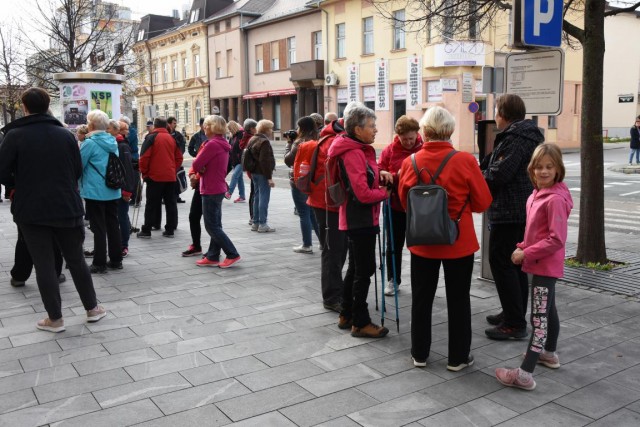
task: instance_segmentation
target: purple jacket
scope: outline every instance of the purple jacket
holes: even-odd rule
[[[533,274],[558,278],[563,277],[568,218],[573,206],[573,202],[569,190],[562,181],[547,189],[534,190],[528,199],[526,207],[527,215],[526,229],[523,242],[517,244],[517,247],[523,249],[525,256],[522,267],[523,271]]]
[[[222,194],[227,191],[227,185],[225,180],[231,147],[226,139],[221,135],[216,135],[204,142],[197,156],[194,160],[192,166],[194,171],[200,173],[200,193],[203,195],[211,195]]]

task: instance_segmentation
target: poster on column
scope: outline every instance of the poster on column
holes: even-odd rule
[[[352,64],[347,66],[348,88],[348,101],[350,102],[355,101],[359,101],[359,69],[357,64]]]
[[[407,83],[408,93],[406,99],[406,111],[415,110],[421,110],[422,106],[422,60],[421,56],[415,56],[407,58]]]
[[[389,111],[389,82],[388,61],[382,59],[376,61],[376,82],[375,111]]]
[[[111,120],[113,118],[112,101],[112,95],[111,91],[91,91],[91,109],[97,109],[102,111],[106,113]]]

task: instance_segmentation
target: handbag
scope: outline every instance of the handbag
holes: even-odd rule
[[[189,185],[186,173],[184,169],[181,169],[177,172],[176,177],[179,189],[180,194],[181,193],[185,192],[188,188]]]
[[[421,245],[453,245],[458,238],[459,234],[458,224],[469,199],[466,200],[456,220],[452,220],[448,212],[448,195],[446,189],[436,183],[437,178],[451,157],[456,154],[457,150],[452,150],[443,160],[433,176],[426,167],[418,170],[414,154],[411,155],[411,161],[418,180],[416,185],[409,190],[407,198],[407,220],[406,237],[407,247]],[[432,179],[427,185],[421,180],[421,173],[424,169]]]

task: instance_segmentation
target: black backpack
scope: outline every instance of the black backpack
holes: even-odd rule
[[[451,157],[456,154],[457,150],[452,150],[444,159],[434,174],[425,168],[418,170],[414,154],[411,155],[411,161],[418,180],[416,185],[410,188],[407,197],[407,214],[406,237],[407,247],[419,245],[453,245],[457,239],[459,234],[458,224],[469,199],[466,200],[456,219],[452,221],[448,211],[448,197],[447,190],[436,183],[440,173]],[[427,184],[422,181],[421,173],[424,169],[431,178],[431,182]]]
[[[249,143],[245,150],[243,151],[241,160],[242,164],[243,170],[247,172],[253,172],[258,168],[258,163],[253,154],[251,150],[255,144],[255,140],[254,142]]]
[[[90,164],[96,171],[99,175],[105,179],[105,183],[107,187],[114,189],[120,189],[126,187],[126,179],[125,170],[123,165],[119,157],[114,153],[110,152],[107,164],[106,171],[105,175],[101,174],[95,166],[91,162]]]

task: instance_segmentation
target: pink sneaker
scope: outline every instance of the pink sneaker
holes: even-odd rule
[[[54,321],[48,318],[44,318],[46,319],[39,320],[36,325],[37,329],[50,332],[57,333],[65,331],[64,322],[62,318]]]
[[[509,387],[514,387],[529,391],[534,390],[536,386],[536,383],[532,376],[529,376],[528,380],[522,380],[520,374],[520,368],[508,369],[510,368],[496,368],[495,375],[498,381],[502,384]]]
[[[219,268],[225,269],[230,267],[241,260],[241,258],[242,257],[238,256],[235,258],[225,258],[223,262],[219,264]]]
[[[537,363],[545,366],[552,369],[558,369],[560,366],[559,358],[557,354],[555,352],[553,353],[546,353],[542,353],[541,352]]]
[[[239,197],[233,201],[235,202],[233,203],[244,203],[246,202],[245,198],[241,197]]]
[[[232,196],[231,193],[227,192],[226,192],[224,196],[226,198],[224,199],[230,200]]]
[[[206,267],[216,267],[220,265],[220,261],[212,261],[205,257],[203,257],[203,258],[195,262],[197,266]]]

